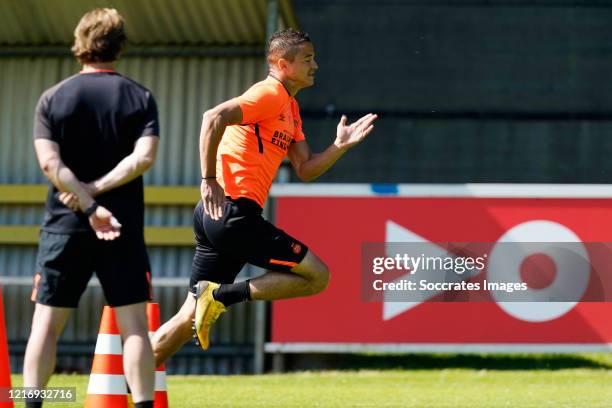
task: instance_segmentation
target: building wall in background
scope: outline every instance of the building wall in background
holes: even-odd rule
[[[506,182],[514,183],[612,183],[612,163],[609,159],[612,149],[612,121],[564,120],[553,120],[435,119],[386,118],[382,116],[376,125],[376,129],[362,145],[358,146],[337,162],[333,169],[317,180],[324,182],[351,182],[394,183],[400,182],[423,183]],[[336,124],[336,119],[305,118],[306,135],[314,151],[321,151],[333,140]]]
[[[609,33],[612,29],[612,5],[594,1],[447,1],[295,0],[302,30],[309,32],[314,42],[319,69],[314,87],[298,94],[307,138],[318,151],[332,141],[339,116],[345,112],[352,120],[367,112],[380,112],[377,129],[363,145],[358,147],[322,180],[330,182],[611,182],[612,176],[605,164],[612,147],[606,140],[612,119],[612,57]]]

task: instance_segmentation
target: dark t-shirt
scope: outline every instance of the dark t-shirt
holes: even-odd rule
[[[78,74],[66,79],[43,93],[36,107],[33,135],[35,139],[42,138],[52,140],[58,144],[62,161],[83,183],[96,180],[114,168],[120,161],[133,152],[135,143],[141,136],[159,135],[158,113],[156,103],[150,91],[137,83],[115,72],[104,71]],[[143,230],[144,220],[143,181],[141,176],[130,182],[96,197],[97,202],[110,210],[122,225],[123,230],[137,232]],[[56,198],[58,190],[51,184],[47,198],[42,229],[49,232],[68,233],[91,230],[88,221],[82,212],[75,212],[66,207]]]

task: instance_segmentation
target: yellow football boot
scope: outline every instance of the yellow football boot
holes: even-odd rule
[[[217,283],[206,281],[199,281],[195,286],[195,294],[194,296],[196,300],[194,326],[194,337],[198,346],[204,350],[209,347],[209,332],[210,328],[215,322],[221,314],[227,310],[223,304],[213,298],[213,290],[221,286]]]

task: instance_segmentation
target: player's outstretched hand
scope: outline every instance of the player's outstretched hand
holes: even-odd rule
[[[216,179],[203,179],[201,185],[201,195],[203,203],[203,207],[206,214],[210,216],[214,220],[219,220],[223,214],[223,205],[225,198],[225,194],[223,189],[217,181]]]
[[[352,147],[360,142],[372,131],[374,127],[373,122],[379,117],[375,114],[369,113],[353,123],[349,125],[347,117],[343,115],[337,127],[337,136],[334,144],[341,149],[347,149]]]
[[[95,232],[98,239],[109,241],[115,239],[120,236],[121,225],[108,209],[107,209],[99,205],[89,218],[90,225]]]

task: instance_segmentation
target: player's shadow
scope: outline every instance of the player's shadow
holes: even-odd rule
[[[612,356],[601,353],[585,354],[557,355],[535,355],[525,354],[519,355],[429,354],[368,354],[346,355],[335,354],[331,355],[311,355],[303,361],[293,361],[294,369],[303,369],[368,370],[393,370],[397,369],[406,370],[461,369],[514,370],[556,370],[580,368],[597,369],[612,369]]]

